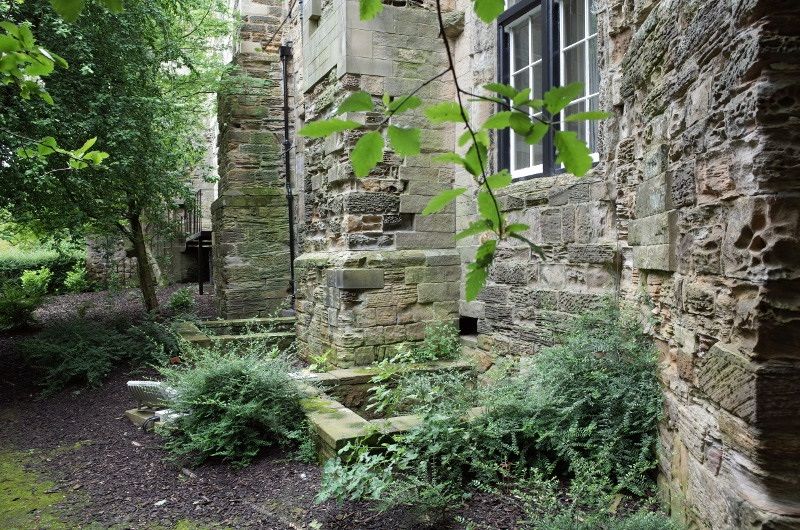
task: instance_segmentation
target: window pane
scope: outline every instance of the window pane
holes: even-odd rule
[[[563,57],[564,64],[562,65],[565,85],[577,82],[585,84],[585,45],[579,45],[565,51]]]
[[[531,28],[532,50],[532,55],[531,62],[535,62],[542,59],[542,40],[543,36],[541,30],[542,26],[541,9],[537,6],[533,11],[530,18],[532,26]]]
[[[588,129],[588,147],[592,153],[597,152],[598,147],[597,144],[597,134],[599,122],[597,121],[592,121],[587,125]],[[589,99],[588,110],[598,110],[599,106],[599,101],[597,95]]]
[[[589,41],[589,52],[588,56],[590,76],[588,93],[593,94],[599,92],[599,72],[597,60],[598,57],[597,52],[597,37],[592,37]]]
[[[589,7],[590,10],[588,14],[589,18],[589,34],[591,35],[597,33],[597,18],[594,12],[593,2],[590,2]]]
[[[529,55],[529,30],[527,21],[517,25],[511,29],[513,54],[513,63],[512,67],[514,71],[527,66],[530,64]]]
[[[533,166],[543,164],[543,148],[542,143],[532,145],[533,151],[533,159],[531,165]]]
[[[543,85],[542,72],[542,64],[543,63],[539,62],[532,67],[533,86],[532,87],[532,97],[536,99],[541,99],[543,90],[542,89]]]
[[[585,34],[585,0],[563,0],[562,5],[562,16],[564,32],[564,46],[574,43],[584,38]]]
[[[529,82],[530,70],[531,69],[527,68],[514,75],[512,81],[512,86],[519,90],[529,87]]]
[[[522,169],[530,166],[530,151],[529,146],[521,136],[512,133],[514,148],[514,160],[513,169]]]

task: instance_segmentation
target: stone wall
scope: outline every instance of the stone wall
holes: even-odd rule
[[[213,246],[213,274],[215,286],[215,299],[220,315],[225,318],[264,316],[279,308],[290,294],[289,241],[288,209],[284,187],[282,85],[281,69],[278,48],[282,42],[279,36],[266,48],[267,41],[278,27],[285,14],[280,1],[258,2],[251,0],[240,4],[243,21],[239,34],[240,42],[233,58],[237,78],[230,93],[223,92],[219,98],[219,198],[212,204]]]
[[[454,247],[455,208],[425,218],[419,214],[432,196],[452,185],[453,169],[433,162],[434,152],[453,149],[454,134],[450,127],[443,126],[423,131],[424,155],[406,160],[387,152],[382,163],[365,179],[356,179],[349,163],[349,152],[364,131],[354,131],[302,143],[302,226],[300,236],[304,253],[296,262],[298,282],[297,302],[298,340],[301,355],[308,357],[334,350],[338,366],[364,365],[392,354],[401,344],[422,340],[427,323],[457,319],[460,274],[458,254]],[[304,53],[314,49],[312,60],[330,65],[324,77],[310,67],[305,70],[307,77],[298,87],[309,86],[297,108],[299,121],[309,121],[330,116],[338,103],[353,91],[363,90],[373,95],[377,103],[384,93],[399,96],[409,93],[430,77],[442,71],[445,61],[433,13],[422,6],[388,7],[372,22],[359,21],[357,1],[325,3],[312,38],[324,29],[326,16],[343,17],[347,25],[338,29],[337,45],[321,51],[313,46],[303,46]],[[454,96],[447,79],[432,82],[419,95],[429,101],[444,101]],[[344,116],[371,125],[381,122],[383,114],[377,112]],[[421,124],[421,113],[417,110],[398,117],[398,124]]]
[[[675,515],[697,528],[799,528],[800,524],[800,344],[800,153],[795,126],[800,110],[800,7],[795,2],[611,0],[598,3],[602,107],[616,114],[601,127],[600,163],[582,180],[565,175],[515,183],[502,194],[502,204],[510,219],[532,225],[531,238],[546,249],[543,261],[518,245],[502,245],[487,287],[476,303],[461,302],[461,314],[478,318],[478,346],[488,355],[531,354],[554,341],[568,318],[612,295],[642,309],[660,351],[666,415],[661,428],[660,483]],[[477,86],[494,76],[493,37],[468,15],[465,33],[458,42],[461,75]],[[462,229],[475,217],[471,200],[458,202],[457,225]],[[477,241],[465,241],[459,248],[465,261],[471,259]],[[471,184],[468,176],[456,174],[458,185]]]

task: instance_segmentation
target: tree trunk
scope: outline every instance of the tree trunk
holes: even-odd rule
[[[158,309],[158,302],[156,294],[156,279],[150,261],[145,238],[144,228],[139,214],[132,214],[129,218],[130,225],[134,250],[137,260],[137,268],[140,288],[142,293],[145,307],[149,313]]]

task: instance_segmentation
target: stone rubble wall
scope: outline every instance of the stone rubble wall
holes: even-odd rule
[[[215,300],[222,318],[242,318],[268,315],[284,305],[290,292],[288,208],[284,189],[283,130],[283,98],[281,70],[278,48],[282,42],[280,34],[266,47],[267,41],[279,26],[285,14],[282,2],[275,0],[260,2],[249,0],[240,5],[242,19],[238,47],[233,56],[234,74],[238,78],[228,93],[223,92],[219,98],[219,196],[212,206],[213,244],[213,274],[215,286]]]
[[[597,304],[611,294],[640,309],[659,347],[665,396],[665,416],[661,429],[660,483],[674,514],[693,528],[800,528],[800,344],[800,153],[796,123],[800,110],[800,6],[796,2],[736,1],[608,0],[595,3],[600,31],[601,107],[616,113],[601,129],[600,162],[584,179],[563,175],[515,183],[501,194],[503,207],[511,220],[532,225],[531,239],[545,247],[544,261],[518,245],[502,245],[487,287],[476,302],[461,302],[461,315],[478,318],[480,361],[486,368],[497,355],[529,355],[554,342],[569,317]],[[467,14],[466,28],[458,43],[461,76],[477,87],[495,76],[493,35],[471,17],[469,1],[460,4]],[[460,230],[474,220],[474,204],[465,198],[457,204],[457,225]],[[478,242],[473,238],[458,245],[464,260],[471,260]],[[468,176],[456,174],[457,185],[470,185]]]

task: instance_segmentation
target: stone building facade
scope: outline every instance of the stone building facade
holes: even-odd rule
[[[387,152],[382,163],[366,179],[356,179],[347,160],[359,131],[319,140],[292,138],[298,243],[296,303],[298,339],[303,356],[333,351],[340,366],[368,364],[391,353],[400,343],[421,339],[428,322],[461,318],[478,327],[473,351],[487,367],[496,357],[534,355],[562,334],[570,317],[612,296],[640,309],[660,351],[666,413],[661,429],[660,483],[674,514],[694,528],[800,528],[800,176],[800,40],[800,4],[790,0],[546,0],[513,3],[509,11],[531,19],[529,36],[536,35],[537,14],[583,4],[584,82],[592,84],[591,58],[600,74],[595,96],[587,89],[586,103],[615,113],[590,134],[598,162],[588,176],[579,179],[552,168],[523,176],[500,194],[508,218],[531,225],[530,239],[544,247],[544,259],[517,245],[502,243],[487,286],[477,301],[466,303],[461,280],[479,242],[473,238],[455,243],[451,236],[474,220],[474,183],[463,171],[433,162],[434,152],[454,150],[460,131],[447,125],[423,131],[424,154],[405,160]],[[294,6],[278,38],[293,47],[291,90],[294,125],[331,116],[337,104],[356,89],[376,96],[406,94],[447,67],[433,9],[426,2],[390,3],[373,22],[359,21],[357,0],[309,0],[300,5],[255,4],[270,12],[264,19],[245,19],[251,45],[271,34]],[[215,228],[217,271],[248,264],[250,250],[286,260],[286,203],[280,194],[248,192],[260,174],[259,189],[277,190],[285,177],[274,161],[280,145],[260,133],[274,130],[276,92],[232,106],[222,124],[221,192]],[[512,26],[486,25],[476,19],[468,0],[447,1],[447,27],[461,84],[471,89],[498,78]],[[285,287],[285,261],[264,259],[259,273],[216,277],[224,304],[239,304],[242,313],[253,312],[250,300],[269,299]],[[431,196],[453,185],[471,188],[452,208],[429,218],[419,214]],[[253,52],[245,62],[277,84],[281,70],[268,51]],[[445,75],[426,86],[420,95],[429,102],[453,100],[456,93]],[[469,102],[469,112],[478,124],[493,110],[484,103]],[[382,115],[344,116],[377,127]],[[494,170],[508,160],[499,150],[491,155]],[[570,75],[567,51],[560,50],[564,75]],[[408,113],[407,125],[423,125],[418,113]],[[539,68],[530,57],[527,69]]]

